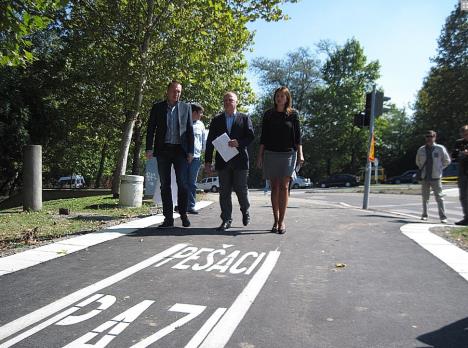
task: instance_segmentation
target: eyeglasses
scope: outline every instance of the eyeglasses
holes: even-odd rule
[[[432,135],[427,135],[424,137],[429,138],[433,138],[436,136]]]

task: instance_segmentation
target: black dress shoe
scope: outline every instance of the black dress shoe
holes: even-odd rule
[[[244,213],[243,212],[242,221],[244,226],[247,226],[250,222],[250,216],[248,212]]]
[[[157,227],[161,229],[167,228],[171,228],[174,227],[174,220],[165,219],[162,224]]]
[[[215,229],[218,231],[224,231],[230,228],[231,226],[231,221],[223,221],[221,225]]]
[[[190,227],[191,224],[186,214],[184,214],[180,216],[181,218],[183,228],[184,227]]]
[[[200,213],[198,211],[194,209],[191,209],[187,211],[188,214],[192,214],[196,215]]]
[[[457,222],[455,222],[455,225],[462,226],[468,226],[468,219],[465,219],[461,220]]]

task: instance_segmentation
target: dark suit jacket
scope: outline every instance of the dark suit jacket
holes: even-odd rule
[[[146,142],[146,150],[153,150],[153,154],[156,156],[164,145],[167,128],[167,101],[163,101],[154,104],[151,110],[147,129]],[[181,145],[186,154],[194,154],[194,139],[192,118],[191,105],[180,101],[178,107],[179,125],[180,131]]]
[[[237,155],[226,163],[218,153],[216,153],[215,162],[215,170],[223,170],[228,165],[235,169],[244,170],[249,168],[248,145],[254,140],[254,132],[251,119],[248,115],[238,112],[236,115],[232,126],[231,133],[228,132],[226,124],[226,116],[224,112],[216,116],[211,122],[205,150],[205,163],[212,163],[214,146],[213,146],[212,141],[224,133],[227,133],[231,139],[237,139],[239,143],[239,154]]]

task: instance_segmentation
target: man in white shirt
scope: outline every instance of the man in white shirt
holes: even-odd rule
[[[194,154],[192,162],[188,165],[188,173],[187,177],[188,183],[188,200],[187,213],[192,214],[199,214],[195,209],[196,197],[196,184],[201,162],[200,158],[203,151],[205,151],[207,134],[204,124],[201,120],[204,110],[200,104],[196,103],[191,103],[194,138]]]

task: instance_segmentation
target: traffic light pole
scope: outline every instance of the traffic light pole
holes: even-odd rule
[[[367,160],[365,175],[364,188],[363,209],[368,209],[369,195],[370,191],[371,177],[371,162],[369,157],[371,149],[372,144],[372,140],[374,132],[375,117],[376,91],[376,84],[373,85],[370,119],[370,132],[368,145]]]

